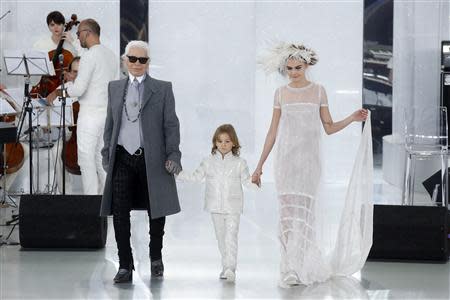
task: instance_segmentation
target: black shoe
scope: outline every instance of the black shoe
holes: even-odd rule
[[[164,270],[164,266],[162,260],[163,259],[158,259],[160,260],[152,261],[151,264],[151,273],[152,277],[163,277]]]
[[[116,283],[127,283],[132,281],[132,273],[134,269],[133,263],[132,265],[131,263],[128,269],[123,268],[119,268],[119,269],[113,280],[115,284]]]

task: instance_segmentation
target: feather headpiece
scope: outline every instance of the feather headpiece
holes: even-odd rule
[[[318,62],[318,58],[315,52],[311,49],[306,47],[302,44],[298,44],[282,42],[269,50],[269,53],[261,58],[258,63],[262,66],[266,73],[272,73],[277,71],[284,76],[286,73],[286,64],[289,59],[294,59],[302,61],[309,65],[313,65]]]

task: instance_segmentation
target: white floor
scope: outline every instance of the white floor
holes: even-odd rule
[[[136,267],[132,284],[113,285],[112,279],[117,270],[118,264],[111,220],[106,248],[98,251],[23,251],[19,246],[5,245],[0,247],[0,299],[194,299],[387,299],[449,299],[450,264],[440,264],[367,262],[362,271],[349,278],[337,278],[324,283],[307,287],[301,286],[287,290],[279,288],[277,284],[278,277],[279,247],[276,235],[277,229],[277,204],[273,185],[267,183],[260,192],[246,192],[245,212],[241,219],[237,278],[235,285],[224,282],[218,279],[221,266],[210,216],[202,210],[202,189],[196,184],[179,184],[179,193],[182,206],[182,213],[167,218],[167,222],[163,253],[165,268],[164,280],[154,280],[150,278],[148,251],[148,234],[147,215],[141,211],[132,214],[132,242]],[[375,202],[380,203],[397,203],[400,199],[400,190],[377,180],[375,186]],[[15,211],[11,208],[0,208],[0,224],[4,224]],[[341,185],[330,188],[337,194],[345,192]],[[1,226],[0,233],[6,236],[12,227]],[[19,240],[17,227],[11,236],[11,240]]]

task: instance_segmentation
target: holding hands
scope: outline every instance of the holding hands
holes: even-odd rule
[[[167,160],[165,163],[165,167],[168,173],[173,174],[174,174],[178,175],[182,170],[181,166],[177,163],[171,160]]]
[[[258,167],[257,169],[256,167],[256,169],[252,175],[252,183],[256,184],[257,185],[259,186],[257,187],[261,187],[261,175],[263,174],[262,169]]]

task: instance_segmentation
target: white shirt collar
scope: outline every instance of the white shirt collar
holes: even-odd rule
[[[133,75],[130,72],[129,74],[129,78],[130,82],[133,82],[136,78],[139,83],[143,83],[142,82],[145,78],[146,77],[146,73],[145,73],[141,76],[137,77]]]
[[[216,150],[216,153],[214,155],[216,158],[221,159],[229,159],[233,157],[233,155],[232,151],[231,151],[224,155],[224,157],[222,157],[222,153],[221,155],[220,151]]]

